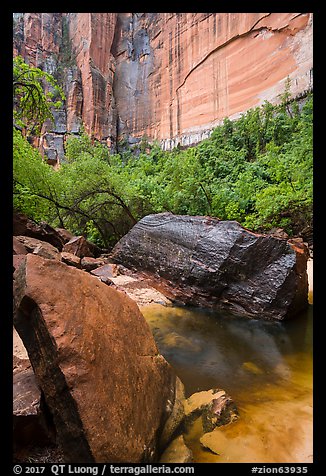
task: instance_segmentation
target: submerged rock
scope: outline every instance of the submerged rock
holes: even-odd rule
[[[194,393],[186,400],[184,405],[185,413],[185,425],[187,429],[193,424],[196,419],[200,417],[202,421],[202,425],[204,433],[211,432],[217,427],[223,426],[233,422],[239,418],[238,411],[234,402],[229,395],[227,395],[225,391],[220,389],[211,389],[211,390]]]
[[[149,462],[158,457],[159,438],[174,405],[176,377],[171,367],[159,353],[148,325],[134,302],[125,295],[106,285],[83,271],[54,260],[48,260],[29,254],[14,274],[14,324],[26,347],[37,378],[54,419],[58,441],[64,452],[66,462]]]
[[[114,261],[130,268],[143,271],[168,297],[185,304],[216,307],[252,318],[273,319],[281,320],[293,316],[308,305],[307,254],[304,245],[298,245],[273,236],[253,233],[242,227],[235,221],[222,221],[214,218],[198,216],[180,216],[169,213],[144,216],[114,247],[111,257]]]
[[[256,375],[260,375],[263,374],[263,370],[258,367],[255,363],[248,361],[249,362],[245,362],[242,364],[242,368],[247,371]]]

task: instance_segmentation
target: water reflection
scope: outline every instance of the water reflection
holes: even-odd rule
[[[202,431],[200,425],[195,426],[186,437],[187,443],[192,448],[196,462],[312,462],[312,305],[303,313],[292,320],[283,322],[271,322],[256,320],[250,320],[207,310],[150,305],[141,309],[151,328],[160,351],[175,369],[185,386],[187,396],[197,391],[218,387],[227,391],[235,401],[240,413],[239,421],[204,437],[204,441],[219,451],[218,456],[204,450],[200,442]]]
[[[211,388],[215,386],[226,389],[232,394],[240,392],[244,388],[256,386],[268,382],[273,383],[291,379],[297,357],[301,361],[300,366],[307,364],[307,360],[311,359],[312,340],[311,323],[312,306],[309,306],[308,311],[290,322],[270,322],[240,318],[212,311],[186,308],[172,308],[153,305],[141,309],[151,328],[160,351],[174,367],[185,384],[188,395],[196,391]]]

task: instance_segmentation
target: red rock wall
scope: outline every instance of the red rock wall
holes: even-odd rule
[[[83,99],[82,118],[87,132],[93,135],[97,138],[107,138],[110,134],[112,125],[110,121],[110,111],[112,99],[112,87],[114,71],[114,59],[111,53],[111,47],[114,35],[117,13],[71,13],[69,16],[69,33],[73,50],[76,56],[76,63],[81,73],[81,82]]]
[[[265,98],[274,102],[283,90],[287,76],[292,79],[291,90],[294,95],[300,94],[311,86],[312,52],[312,19],[310,13],[222,13],[206,14],[202,13],[160,14],[120,14],[118,23],[119,37],[125,39],[117,45],[116,56],[115,98],[121,122],[121,131],[140,136],[145,134],[152,139],[165,140],[165,146],[174,145],[179,140],[185,144],[196,142],[225,117],[235,117],[250,108],[261,104]]]
[[[14,54],[20,53],[31,63],[53,72],[60,70],[67,97],[66,110],[59,113],[52,133],[57,135],[79,131],[82,121],[88,133],[111,144],[118,138],[128,138],[131,142],[143,136],[161,141],[164,148],[174,147],[178,142],[184,145],[195,143],[209,135],[209,131],[226,117],[235,118],[248,109],[262,103],[265,99],[275,102],[283,91],[288,76],[291,80],[291,92],[296,97],[312,87],[312,14],[307,13],[90,13],[15,13],[14,36]],[[48,148],[56,148],[53,137],[48,136]]]

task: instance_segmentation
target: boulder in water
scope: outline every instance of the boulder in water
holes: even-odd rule
[[[195,216],[180,216],[169,213],[144,216],[114,247],[111,257],[114,261],[132,269],[144,272],[153,281],[153,285],[177,302],[194,305],[215,307],[252,318],[280,320],[294,316],[308,305],[307,250],[303,244],[291,243],[279,237],[254,233],[244,228],[237,221],[222,221],[211,217]]]

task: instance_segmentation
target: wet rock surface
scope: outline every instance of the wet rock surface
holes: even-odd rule
[[[236,221],[222,221],[208,217],[174,215],[168,212],[144,217],[118,243],[114,248],[111,255],[112,260],[125,266],[145,273],[152,280],[152,284],[175,301],[193,305],[216,307],[251,318],[274,319],[280,320],[292,317],[308,305],[307,254],[304,244],[290,243],[284,239],[253,233],[243,228]]]
[[[15,274],[14,288],[15,310],[14,324],[28,351],[35,373],[53,417],[59,444],[63,451],[66,462],[135,462],[153,461],[157,456],[159,437],[174,405],[176,376],[170,366],[159,353],[149,328],[135,303],[125,295],[106,285],[83,271],[66,265],[56,260],[48,260],[29,253]]]
[[[238,411],[235,404],[229,395],[227,395],[225,391],[220,389],[212,389],[207,391],[198,392],[192,395],[186,400],[184,405],[185,411],[185,427],[188,428],[192,425],[197,418],[201,418],[204,433],[211,432],[217,427],[226,425],[235,421],[239,418]]]
[[[185,443],[184,439],[185,438],[181,435],[172,441],[172,442],[164,452],[161,457],[159,463],[177,463],[181,464],[188,463],[193,463],[193,456],[192,452]]]

